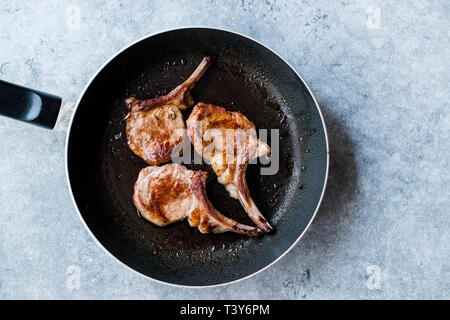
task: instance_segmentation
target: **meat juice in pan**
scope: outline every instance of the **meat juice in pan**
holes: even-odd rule
[[[124,118],[128,111],[123,100],[132,94],[136,94],[139,99],[152,98],[166,94],[189,76],[201,59],[201,55],[194,57],[188,57],[169,59],[165,61],[152,61],[145,70],[137,72],[130,77],[126,90],[118,93],[107,116],[109,117],[104,146],[108,152],[101,171],[109,185],[116,205],[123,211],[115,214],[118,222],[138,231],[131,236],[137,241],[145,242],[149,249],[149,253],[162,255],[170,259],[175,257],[191,259],[211,259],[219,261],[223,256],[230,258],[240,254],[245,254],[246,244],[250,241],[263,242],[261,238],[249,238],[245,236],[231,233],[202,235],[185,221],[162,228],[155,226],[139,216],[132,200],[134,184],[141,169],[148,165],[127,147]],[[270,146],[270,129],[279,129],[280,137],[280,163],[278,173],[272,176],[260,174],[261,164],[250,164],[247,170],[247,180],[251,195],[263,215],[273,224],[275,231],[272,235],[263,235],[268,238],[275,235],[277,223],[283,217],[277,214],[287,194],[293,179],[298,179],[298,172],[293,163],[289,120],[283,111],[283,99],[265,76],[257,71],[257,66],[249,69],[244,63],[221,61],[220,55],[191,92],[195,102],[206,102],[225,107],[231,111],[241,111],[254,123],[257,129],[268,129],[268,142]],[[219,184],[216,176],[207,163],[185,165],[192,170],[208,171],[207,189],[208,197],[216,208],[226,216],[245,224],[253,225],[238,200],[230,198],[223,185]],[[183,118],[187,119],[193,108],[183,111]],[[184,250],[178,250],[183,243]],[[196,151],[191,148],[191,156]]]

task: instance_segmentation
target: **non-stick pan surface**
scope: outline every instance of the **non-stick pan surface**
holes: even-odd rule
[[[327,175],[328,161],[326,134],[319,109],[305,84],[286,62],[266,47],[246,37],[227,31],[202,28],[190,28],[170,31],[148,37],[127,48],[110,61],[93,79],[82,96],[72,122],[67,147],[67,169],[74,200],[84,221],[95,237],[112,255],[133,269],[154,279],[174,284],[193,286],[217,285],[241,279],[263,269],[282,256],[296,241],[306,229],[315,214],[322,196]],[[250,192],[259,209],[275,228],[275,232],[256,238],[230,233],[203,235],[185,221],[161,228],[149,223],[139,216],[132,201],[133,187],[139,172],[147,164],[128,149],[126,141],[124,116],[128,113],[123,99],[134,93],[141,99],[163,95],[182,82],[207,54],[216,59],[192,92],[194,100],[223,106],[235,111],[241,111],[260,129],[280,129],[280,170],[273,176],[260,176],[260,165],[250,165],[247,174]],[[208,165],[187,165],[192,169],[201,169],[209,171],[207,190],[211,202],[225,215],[247,224],[252,224],[237,200],[231,199]],[[187,118],[191,110],[187,110],[183,115]]]

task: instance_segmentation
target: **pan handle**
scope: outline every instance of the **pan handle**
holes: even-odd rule
[[[54,128],[62,102],[61,98],[57,96],[17,85],[0,80],[0,115],[5,116],[33,124],[50,129]]]

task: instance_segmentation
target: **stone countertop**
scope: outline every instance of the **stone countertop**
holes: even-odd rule
[[[322,107],[329,130],[331,161],[328,189],[317,218],[300,243],[274,266],[250,279],[231,285],[208,289],[185,289],[157,283],[133,272],[110,257],[97,245],[84,228],[71,202],[65,178],[64,160],[65,130],[49,131],[1,117],[0,124],[0,299],[22,298],[67,299],[92,298],[207,299],[226,298],[231,299],[450,298],[450,196],[449,143],[450,133],[449,100],[449,30],[450,8],[447,1],[304,1],[159,1],[41,1],[37,4],[5,0],[0,3],[0,79],[61,95],[67,106],[73,105],[87,82],[99,67],[119,49],[145,35],[171,28],[194,25],[231,29],[255,38],[277,51],[297,69],[316,95]]]

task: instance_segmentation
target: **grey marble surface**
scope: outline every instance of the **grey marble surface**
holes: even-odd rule
[[[449,217],[450,198],[449,141],[449,31],[450,7],[448,1],[347,1],[246,1],[41,1],[37,2],[0,0],[0,78],[61,95],[69,106],[74,103],[88,80],[103,62],[125,45],[147,34],[175,27],[199,25],[230,29],[249,35],[275,49],[295,67],[309,84],[322,106],[329,129],[331,156],[329,187],[317,219],[300,243],[276,265],[252,278],[236,284],[212,289],[185,289],[157,283],[132,272],[109,256],[92,240],[80,221],[72,205],[65,178],[64,159],[65,132],[45,130],[0,117],[0,298],[58,298],[67,299],[90,298],[199,298],[267,299],[410,298],[450,298]]]

